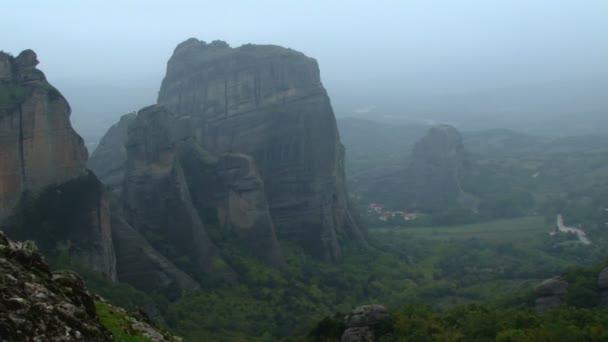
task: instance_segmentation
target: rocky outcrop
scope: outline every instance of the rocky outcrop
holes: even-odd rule
[[[121,117],[118,123],[114,124],[106,133],[93,153],[88,161],[88,167],[96,174],[99,179],[113,191],[117,192],[121,191],[124,174],[124,167],[126,162],[127,156],[125,145],[127,139],[128,127],[135,119],[137,113],[129,113]]]
[[[374,331],[379,325],[390,321],[390,314],[384,306],[380,305],[364,305],[356,308],[349,314],[345,317],[344,322],[347,328],[341,337],[340,342],[372,342],[377,340]]]
[[[72,128],[69,120],[70,108],[63,96],[47,82],[43,73],[35,68],[38,63],[35,52],[26,49],[16,59],[1,52],[0,65],[0,155],[2,159],[0,166],[0,220],[8,216],[24,192],[37,192],[52,184],[59,184],[84,174],[87,153],[82,140]]]
[[[0,165],[0,227],[11,237],[22,239],[33,239],[47,255],[67,250],[72,259],[104,273],[111,279],[115,279],[115,261],[110,223],[109,200],[102,185],[95,176],[86,170],[87,151],[80,136],[72,128],[70,122],[70,107],[60,92],[47,82],[43,73],[35,67],[38,63],[35,52],[26,49],[15,58],[0,52],[0,125],[0,154],[2,161]]]
[[[280,237],[294,241],[314,255],[330,260],[339,258],[341,254],[339,239],[353,239],[365,242],[364,232],[353,218],[346,193],[343,164],[344,150],[341,146],[334,116],[328,96],[320,81],[319,69],[316,61],[296,51],[276,46],[245,45],[238,48],[231,48],[224,42],[216,41],[209,44],[195,39],[190,39],[178,45],[167,65],[167,73],[162,84],[158,102],[180,117],[190,120],[195,139],[212,154],[238,153],[251,157],[263,181],[272,220]]]
[[[161,342],[177,342],[182,340],[156,328],[145,314],[130,313],[89,292],[86,288],[83,281],[77,274],[68,271],[50,272],[48,264],[42,255],[38,253],[35,244],[29,241],[23,242],[11,241],[0,231],[0,341],[92,341],[96,342],[116,340],[111,329],[121,329],[121,337]],[[104,326],[106,320],[112,320],[112,325]],[[119,327],[115,326],[120,319]]]
[[[29,242],[11,242],[0,232],[0,340],[5,341],[114,341],[113,337],[100,323],[97,316],[93,297],[87,292],[82,281],[76,274],[68,272],[51,273],[44,258],[36,252],[35,246]]]
[[[558,276],[553,278],[547,279],[542,282],[534,289],[537,296],[535,303],[537,312],[547,312],[561,305],[568,291],[569,284],[561,277]]]

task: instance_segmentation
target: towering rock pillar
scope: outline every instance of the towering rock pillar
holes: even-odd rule
[[[67,250],[74,259],[106,274],[112,279],[116,278],[114,252],[111,234],[109,207],[107,195],[101,183],[86,168],[87,152],[82,139],[72,128],[70,122],[70,107],[60,92],[47,82],[45,75],[35,67],[38,63],[36,54],[31,50],[25,50],[15,58],[0,51],[0,228],[14,238],[34,240],[46,254],[63,249]]]
[[[204,148],[215,154],[234,153],[246,154],[253,158],[263,180],[272,219],[279,237],[294,241],[312,254],[328,260],[335,260],[341,257],[340,239],[351,239],[365,242],[365,233],[352,217],[345,186],[343,163],[344,153],[339,137],[333,112],[328,95],[321,82],[317,62],[299,52],[277,46],[248,44],[234,49],[221,40],[208,43],[192,38],[178,45],[167,65],[167,71],[157,101],[179,116],[190,118],[195,130],[194,135]]]

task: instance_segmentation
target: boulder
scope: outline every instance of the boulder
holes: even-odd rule
[[[569,284],[565,280],[558,276],[553,278],[547,279],[542,282],[534,289],[537,296],[535,303],[537,312],[547,312],[562,304],[564,298],[567,293]]]
[[[378,326],[389,321],[390,321],[390,314],[384,306],[380,305],[365,305],[357,307],[353,310],[345,317],[344,322],[347,328],[341,336],[341,342],[372,342],[377,340],[374,331]]]

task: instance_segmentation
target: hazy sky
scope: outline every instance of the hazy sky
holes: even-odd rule
[[[162,79],[166,63],[176,44],[192,36],[207,41],[222,39],[235,47],[245,43],[272,43],[299,50],[319,61],[323,80],[330,93],[342,98],[348,94],[453,92],[515,84],[608,74],[608,0],[496,0],[338,1],[289,1],[285,0],[217,1],[86,1],[78,0],[38,1],[4,1],[2,8],[0,49],[16,54],[26,48],[33,48],[39,55],[40,67],[57,86],[79,84],[120,85],[145,89],[153,99]],[[372,100],[363,99],[361,105],[375,105]]]

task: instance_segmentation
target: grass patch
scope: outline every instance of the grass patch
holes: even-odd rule
[[[100,321],[103,326],[110,331],[116,340],[122,342],[149,342],[152,340],[140,335],[136,335],[137,333],[131,329],[131,324],[125,315],[115,310],[107,304],[100,301],[96,301],[95,306]]]

